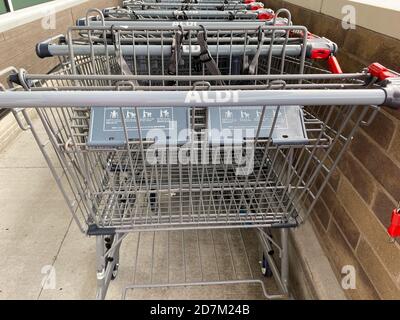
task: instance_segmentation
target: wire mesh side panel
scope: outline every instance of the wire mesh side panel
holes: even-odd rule
[[[227,21],[235,20],[246,21],[251,20],[256,21],[260,15],[257,11],[239,10],[236,9],[223,11],[215,9],[213,10],[187,10],[183,7],[182,10],[171,10],[173,9],[166,10],[161,9],[159,10],[149,9],[139,10],[141,9],[119,10],[108,13],[107,18],[109,20],[119,21],[130,20],[194,20]]]
[[[139,230],[220,228],[233,227],[248,228],[264,226],[283,227],[295,226],[307,217],[344,149],[365,115],[367,108],[352,106],[325,106],[300,108],[307,139],[301,143],[276,143],[273,136],[283,107],[259,107],[261,120],[269,109],[272,115],[270,127],[267,133],[262,131],[262,121],[254,127],[256,133],[240,142],[227,145],[209,143],[210,112],[206,102],[203,108],[191,108],[187,111],[189,132],[184,143],[155,145],[153,140],[147,138],[141,128],[141,113],[150,110],[117,108],[123,129],[124,140],[122,144],[89,145],[93,106],[78,108],[37,109],[55,152],[65,178],[60,186],[66,190],[75,215],[85,224],[105,228],[115,228],[120,231]],[[124,54],[117,40],[114,54],[107,58],[98,54],[65,56],[61,69],[49,80],[35,82],[34,90],[88,90],[130,90],[139,88],[155,95],[158,91],[195,89],[196,83],[202,76],[201,91],[232,85],[238,89],[250,86],[281,90],[284,95],[290,82],[280,82],[276,89],[269,80],[260,80],[256,77],[243,80],[213,80],[214,71],[201,61],[197,61],[191,43],[197,36],[187,35],[189,49],[180,58],[176,53],[173,70],[169,68],[173,55],[169,54],[158,56],[134,52],[138,47],[132,42],[131,55]],[[283,48],[279,54],[262,54],[250,75],[321,73],[304,60],[302,51],[298,57],[288,56]],[[248,60],[252,61],[256,55],[234,55],[231,50],[224,54],[219,51],[220,42],[216,41],[217,50],[212,56],[221,76],[242,74]],[[130,74],[139,80],[120,82],[124,62],[128,65]],[[73,74],[84,76],[75,80],[56,80],[59,74]],[[334,79],[308,81],[309,86],[334,83]],[[136,129],[128,129],[128,111],[136,121]],[[144,37],[149,52],[150,33]],[[103,78],[92,76],[110,74],[116,77]],[[136,39],[135,31],[130,31],[130,39]],[[223,38],[215,32],[213,40]],[[177,80],[176,76],[185,76],[183,80]],[[162,46],[162,33],[158,39]]]

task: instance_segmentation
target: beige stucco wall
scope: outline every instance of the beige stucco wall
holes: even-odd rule
[[[396,0],[313,0],[288,0],[286,2],[301,6],[305,8],[319,12],[338,19],[342,19],[345,15],[342,11],[345,6],[349,5],[354,6],[356,14],[356,24],[363,27],[395,38],[400,39],[400,1]]]

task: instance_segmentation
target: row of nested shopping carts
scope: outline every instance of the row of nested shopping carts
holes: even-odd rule
[[[131,232],[161,234],[177,232],[195,232],[210,231],[208,250],[214,251],[218,276],[211,280],[203,277],[200,266],[200,280],[176,280],[135,282],[124,289],[159,288],[246,284],[259,286],[267,299],[289,298],[289,264],[288,243],[289,229],[297,227],[310,216],[319,197],[358,128],[371,123],[382,105],[396,108],[400,106],[400,76],[376,63],[357,73],[343,73],[336,58],[337,45],[329,40],[310,33],[306,27],[294,24],[290,12],[284,8],[275,12],[256,2],[205,0],[190,1],[168,0],[156,1],[124,1],[122,7],[90,10],[63,34],[37,44],[37,55],[42,58],[58,57],[59,65],[47,74],[34,74],[12,67],[2,71],[1,76],[8,76],[8,87],[1,86],[0,105],[11,109],[22,129],[31,131],[80,230],[90,236],[96,236],[97,260],[97,298],[105,298],[110,281],[115,278],[119,265],[119,249],[124,238]],[[260,245],[261,275],[274,278],[278,292],[270,293],[266,288],[266,279],[253,274],[246,278],[233,271],[232,280],[223,275],[224,260],[232,260],[233,270],[241,262],[231,255],[243,238],[230,237],[238,243],[228,244],[223,257],[214,250],[232,231],[241,233],[255,229]],[[176,258],[169,247],[162,250],[168,252],[161,269],[167,269]],[[154,235],[152,244],[146,248],[150,256],[155,255]],[[244,250],[238,258],[249,263],[249,256]],[[28,108],[34,108],[39,119],[32,119]],[[155,269],[151,259],[147,259],[147,269]],[[180,242],[185,253],[188,246]]]

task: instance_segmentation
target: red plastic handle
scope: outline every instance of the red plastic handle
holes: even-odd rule
[[[244,0],[244,3],[247,4],[248,4],[256,2],[256,0]]]
[[[400,237],[400,213],[398,209],[394,209],[392,213],[391,224],[388,229],[388,234],[393,238]]]
[[[262,11],[260,11],[258,15],[258,19],[261,20],[270,20],[274,18],[275,16],[275,15],[272,11],[266,10]]]
[[[389,69],[378,63],[372,63],[368,68],[369,73],[374,77],[375,77],[382,81],[388,79],[388,78],[397,77],[394,73],[392,73]]]
[[[313,59],[328,59],[331,55],[331,51],[330,49],[320,48],[318,49],[313,49],[311,52],[310,58]]]
[[[259,10],[264,8],[263,4],[261,3],[255,3],[250,5],[250,10],[254,11]]]
[[[331,55],[328,59],[328,66],[330,71],[334,74],[342,74],[343,72],[337,59],[335,56]]]

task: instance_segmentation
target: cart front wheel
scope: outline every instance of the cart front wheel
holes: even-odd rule
[[[270,278],[274,275],[273,274],[267,259],[266,260],[264,253],[263,255],[261,265],[261,271],[264,277]]]
[[[118,274],[119,264],[115,264],[112,272],[111,279],[112,280],[116,279],[116,278]]]

